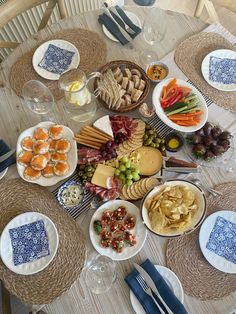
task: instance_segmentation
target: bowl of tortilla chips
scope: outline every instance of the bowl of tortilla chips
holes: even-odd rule
[[[197,228],[203,221],[205,217],[207,208],[206,203],[206,198],[203,190],[190,181],[184,180],[168,180],[163,184],[155,187],[147,193],[142,202],[141,213],[143,222],[150,231],[157,235],[164,237],[178,237],[191,232]]]

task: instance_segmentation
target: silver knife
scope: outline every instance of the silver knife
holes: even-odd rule
[[[133,263],[133,264],[136,269],[145,280],[148,285],[151,289],[158,297],[164,306],[168,314],[174,314],[165,302],[161,296],[154,282],[147,272],[139,265],[135,263]]]
[[[0,157],[0,163],[4,161],[9,158],[9,157],[15,153],[16,149],[11,149],[10,151],[1,156]]]
[[[126,40],[130,42],[131,38],[132,39],[128,34],[117,22],[113,17],[108,8],[105,7],[104,9],[106,14],[110,17],[119,29],[119,30],[126,39]]]

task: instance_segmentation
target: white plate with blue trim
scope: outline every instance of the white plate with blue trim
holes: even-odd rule
[[[10,221],[5,227],[1,235],[0,242],[0,252],[1,258],[5,266],[15,273],[23,275],[31,275],[40,272],[48,266],[55,256],[57,251],[59,242],[59,238],[57,230],[54,224],[51,219],[44,215],[40,213],[36,212],[27,212],[17,216]],[[30,262],[25,263],[15,266],[13,258],[13,250],[10,236],[9,229],[20,227],[20,226],[38,221],[39,220],[43,220],[44,224],[47,234],[50,254],[41,258],[33,260]]]

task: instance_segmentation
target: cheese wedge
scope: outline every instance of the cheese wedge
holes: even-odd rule
[[[110,120],[108,115],[107,115],[105,116],[104,116],[100,118],[93,123],[93,126],[99,130],[112,137],[113,139],[113,133]]]
[[[107,182],[108,184],[108,178],[114,176],[115,170],[113,167],[101,164],[98,164],[98,165],[93,175],[91,182],[92,183],[96,185],[101,187],[108,188]]]

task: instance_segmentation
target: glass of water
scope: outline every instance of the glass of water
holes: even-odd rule
[[[158,56],[156,50],[156,44],[160,43],[163,39],[166,32],[167,23],[166,22],[165,11],[163,10],[155,10],[149,9],[149,11],[144,21],[143,28],[143,37],[146,43],[149,45],[148,48],[143,51],[140,56],[140,60],[144,67],[146,68],[151,62],[156,61],[158,60]],[[155,21],[155,23],[152,22]]]
[[[116,266],[114,261],[110,258],[106,256],[102,255],[96,255],[92,260],[88,262],[86,270],[85,277],[86,283],[89,289],[95,294],[101,294],[107,292],[115,281],[116,279]]]
[[[50,90],[41,82],[37,80],[30,80],[24,84],[22,91],[22,95],[24,99],[24,101],[27,107],[33,112],[41,116],[41,120],[45,121],[46,120],[52,120],[51,113],[52,110],[55,103],[54,98]]]

